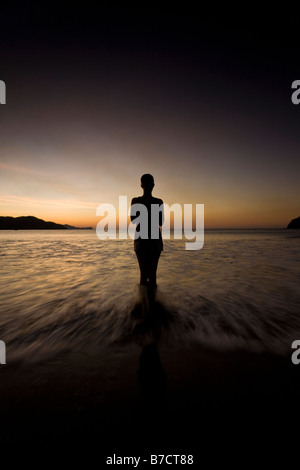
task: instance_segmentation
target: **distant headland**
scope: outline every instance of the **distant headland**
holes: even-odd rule
[[[297,217],[297,218],[290,220],[292,221],[288,224],[287,228],[290,229],[300,229],[300,217]]]
[[[31,216],[11,217],[7,216],[7,217],[0,216],[0,230],[47,230],[52,229],[57,230],[80,229],[92,229],[92,227],[85,227],[81,228],[73,226],[66,224],[65,225],[59,224],[49,221],[45,221],[41,219]]]

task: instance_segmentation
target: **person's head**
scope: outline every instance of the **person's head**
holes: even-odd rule
[[[150,174],[143,174],[141,178],[141,186],[144,190],[148,191],[152,191],[154,186],[154,179],[152,175]]]

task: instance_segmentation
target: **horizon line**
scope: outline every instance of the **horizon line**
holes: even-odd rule
[[[204,225],[204,230],[261,230],[265,230],[269,229],[273,230],[280,229],[286,229],[287,225],[285,226],[243,226],[221,227],[223,226],[215,227],[205,227]],[[64,225],[74,226],[73,224],[69,223],[54,222],[53,220],[46,220],[36,216],[32,215],[25,215],[27,216],[22,215],[18,216],[0,215],[0,217],[9,217],[13,218],[28,217],[33,217],[46,222],[51,222],[60,225]],[[83,224],[77,225],[76,223],[76,228],[80,229],[84,229],[84,228],[96,230],[97,225],[91,225],[87,228],[87,224],[81,225]],[[120,227],[117,222],[116,229],[118,232],[123,230],[123,231],[128,229],[128,225],[120,229]],[[180,228],[174,229],[174,227],[169,229],[172,232],[177,231],[175,230],[184,232],[184,227]],[[194,232],[197,228],[193,225],[192,229]]]

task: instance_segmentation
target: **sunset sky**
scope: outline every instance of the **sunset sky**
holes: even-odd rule
[[[236,12],[238,20],[230,15],[175,11],[170,14],[136,9],[133,16],[127,10],[115,12],[73,9],[72,14],[24,7],[16,13],[8,5],[1,16],[0,79],[6,82],[8,104],[0,106],[0,216],[31,215],[60,223],[95,227],[97,223],[96,208],[101,203],[117,204],[119,195],[127,195],[129,200],[140,193],[140,175],[152,172],[156,183],[154,194],[168,203],[203,203],[205,207],[205,224],[206,228],[223,227],[285,227],[291,219],[300,215],[299,163],[300,159],[300,107],[291,103],[291,83],[300,78],[297,17],[292,14],[286,15],[272,11],[270,16],[260,16],[253,12],[245,18],[242,10]]]

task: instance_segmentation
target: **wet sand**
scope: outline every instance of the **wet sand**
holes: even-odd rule
[[[84,351],[63,353],[46,362],[27,364],[8,364],[0,368],[1,380],[0,396],[1,404],[2,449],[7,451],[13,458],[20,452],[23,457],[33,459],[37,449],[54,457],[60,453],[70,461],[83,456],[88,460],[96,456],[99,468],[104,468],[106,457],[113,454],[126,455],[171,454],[193,454],[199,463],[205,457],[213,463],[223,462],[233,463],[237,456],[236,449],[242,452],[247,460],[268,458],[280,451],[289,428],[291,416],[296,420],[300,385],[300,369],[291,363],[290,358],[240,352],[228,353],[205,351],[199,347],[175,347],[153,344],[141,346],[132,343],[113,346],[100,355],[90,347]]]

